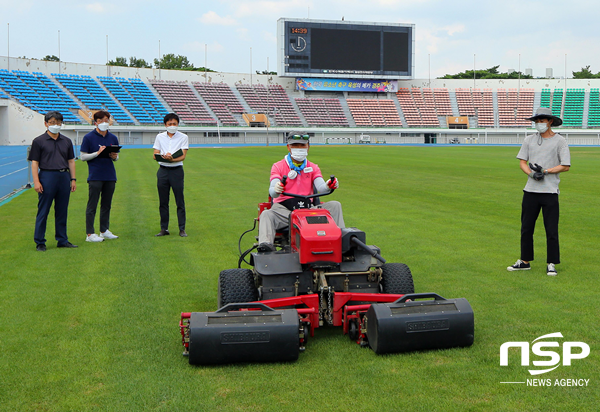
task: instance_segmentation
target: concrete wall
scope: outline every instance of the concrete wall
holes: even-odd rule
[[[41,134],[45,132],[44,120],[44,116],[18,103],[4,99],[0,99],[0,145],[29,145],[33,139]]]

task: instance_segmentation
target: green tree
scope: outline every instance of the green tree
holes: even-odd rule
[[[129,62],[129,66],[131,67],[144,68],[151,68],[152,66],[147,62],[143,59],[139,59],[135,57],[130,57]]]
[[[172,53],[163,55],[161,59],[154,59],[154,64],[156,68],[164,69],[189,70],[194,70],[193,64],[189,62],[188,58],[186,56],[178,55],[176,56]]]
[[[572,72],[574,80],[575,79],[583,79],[600,78],[600,72],[595,74],[594,75],[590,69],[589,65],[577,72]]]
[[[277,75],[277,73],[272,71],[262,70],[264,71],[258,71],[257,69],[256,74],[269,75]]]
[[[117,58],[113,61],[109,61],[107,65],[112,66],[122,66],[127,67],[127,59],[124,57],[115,57]]]
[[[57,62],[60,61],[58,57],[54,55],[46,55],[43,59],[42,57],[42,61],[53,61]]]
[[[534,78],[530,75],[527,75],[517,71],[510,73],[500,73],[498,70],[499,66],[494,66],[488,69],[478,70],[468,70],[452,75],[448,74],[440,78],[443,79],[474,79],[472,78],[481,79],[516,79],[520,78],[525,79],[529,79]]]

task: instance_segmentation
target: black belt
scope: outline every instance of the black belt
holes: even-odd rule
[[[159,164],[160,168],[169,169],[175,169],[183,167],[181,166],[183,165],[175,166],[170,166],[172,167],[160,165]]]
[[[44,171],[57,172],[67,172],[70,170],[67,168],[63,168],[65,169],[40,169],[40,171]]]

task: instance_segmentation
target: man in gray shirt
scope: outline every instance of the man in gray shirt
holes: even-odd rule
[[[560,263],[558,227],[559,217],[559,191],[560,173],[570,170],[570,154],[568,145],[565,138],[559,134],[552,131],[551,126],[561,126],[562,120],[558,117],[553,115],[551,109],[540,107],[534,116],[528,119],[534,121],[537,133],[526,137],[517,157],[520,161],[520,169],[529,176],[523,194],[521,221],[521,257],[514,265],[507,267],[508,271],[527,270],[531,268],[530,263],[534,258],[534,250],[533,237],[536,220],[542,210],[547,242],[547,276],[557,276],[555,265]]]

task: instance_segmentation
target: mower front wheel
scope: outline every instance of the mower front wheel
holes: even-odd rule
[[[414,285],[412,275],[410,269],[406,264],[398,263],[387,263],[382,266],[383,273],[382,274],[382,279],[383,293],[390,294],[403,294],[414,293]]]
[[[253,272],[248,269],[238,269],[221,270],[219,277],[218,290],[218,307],[220,308],[230,303],[241,303],[252,302],[258,300],[258,292],[254,280]]]

